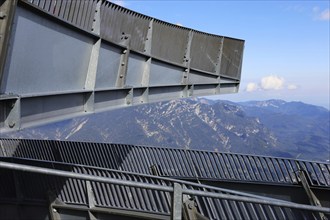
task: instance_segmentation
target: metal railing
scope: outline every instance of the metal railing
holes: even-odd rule
[[[44,140],[32,140],[0,139],[0,156],[26,158],[86,165],[114,169],[123,170],[137,173],[152,174],[150,167],[155,167],[160,176],[164,176],[184,178],[254,182],[295,185],[299,184],[299,177],[296,172],[303,169],[306,173],[311,186],[324,187],[330,187],[330,164],[326,163],[282,158],[216,152],[167,148],[138,146],[132,145],[79,142]]]
[[[234,190],[229,194],[219,190],[207,191],[201,184],[199,189],[190,187],[191,183],[182,181],[180,182],[166,178],[152,177],[155,180],[149,182],[136,178],[123,178],[118,174],[112,177],[104,174],[99,169],[89,174],[79,173],[62,170],[5,162],[0,162],[0,170],[6,169],[24,174],[31,173],[38,174],[42,176],[53,176],[65,178],[61,189],[63,194],[70,194],[71,201],[65,201],[74,204],[80,204],[74,201],[77,199],[76,194],[85,194],[81,191],[86,191],[87,185],[92,186],[93,198],[96,200],[86,199],[81,205],[95,200],[95,203],[89,206],[95,206],[112,207],[108,204],[102,204],[99,192],[103,193],[103,199],[106,197],[124,201],[116,207],[118,208],[128,208],[134,210],[139,210],[133,207],[129,201],[140,199],[140,210],[165,214],[170,214],[173,219],[181,219],[183,202],[184,195],[188,195],[195,196],[199,211],[206,216],[212,219],[217,219],[224,216],[236,218],[241,218],[245,216],[253,219],[258,218],[269,218],[274,219],[293,218],[298,219],[302,217],[306,218],[317,218],[313,212],[321,212],[327,215],[330,213],[330,208],[320,207],[300,204],[284,201],[265,198],[245,195],[233,194]],[[35,182],[34,188],[38,189],[42,183],[38,177],[32,180],[30,175],[30,181]],[[118,192],[123,191],[122,195],[111,196],[108,194],[111,188]],[[150,207],[154,207],[154,210],[149,210],[142,205],[150,202]],[[46,183],[51,184],[60,180],[51,179]],[[154,198],[146,196],[149,189]],[[164,206],[165,203],[160,201],[167,201],[169,206]],[[34,187],[30,185],[24,185],[24,187]],[[69,190],[70,186],[76,190]],[[126,198],[120,197],[126,194]],[[137,178],[140,174],[135,174]],[[116,189],[116,185],[121,186]],[[142,193],[139,198],[138,193]],[[86,184],[81,185],[82,181]],[[85,173],[87,168],[84,167]],[[210,209],[207,211],[202,209]]]

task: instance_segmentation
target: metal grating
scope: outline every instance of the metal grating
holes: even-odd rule
[[[192,54],[191,61],[191,67],[201,70],[205,70],[211,73],[212,73],[216,74],[219,63],[220,56],[222,45],[223,37],[209,35],[209,36],[199,32],[194,32],[191,48],[191,49],[196,52]],[[205,46],[201,47],[200,46],[201,42]],[[218,47],[214,47],[214,45],[218,45]]]
[[[151,174],[150,167],[155,166],[162,176],[166,176],[184,178],[239,181],[252,182],[263,182],[279,184],[287,184],[294,185],[299,183],[298,170],[304,170],[306,173],[312,186],[325,187],[330,187],[330,163],[325,163],[281,158],[235,154],[193,150],[126,145],[99,143],[77,142],[45,140],[32,140],[0,139],[0,156],[9,157],[27,158],[93,166],[122,170],[139,173]]]
[[[175,25],[159,21],[155,21],[153,28],[151,53],[156,57],[164,58],[164,59],[180,64],[184,64],[184,57],[188,46],[189,30]]]
[[[101,27],[105,27],[101,29],[100,36],[104,39],[114,42],[118,42],[118,43],[122,41],[122,36],[126,34],[130,34],[130,45],[132,49],[141,52],[145,52],[145,50],[148,30],[149,28],[149,24],[152,18],[146,16],[135,12],[130,11],[117,5],[111,3],[107,1],[102,1],[101,10]]]
[[[58,0],[54,1],[48,0],[21,0],[57,18],[89,32],[95,32],[96,18],[100,16],[100,27],[99,34],[102,39],[119,44],[123,42],[123,36],[129,35],[131,49],[142,53],[146,52],[157,58],[159,58],[181,65],[185,64],[191,57],[191,68],[219,75],[216,69],[220,68],[221,54],[223,47],[223,53],[222,58],[224,61],[221,67],[221,73],[234,78],[240,78],[240,70],[241,66],[244,41],[210,34],[179,26],[150,17],[130,10],[105,0],[90,0],[86,1],[66,0]],[[191,48],[189,48],[190,34],[192,34],[191,43]],[[148,37],[148,30],[152,33]],[[151,45],[151,51],[147,50]]]
[[[221,65],[220,74],[235,78],[240,78],[241,74],[242,61],[243,59],[242,52],[244,49],[244,45],[242,42],[238,42],[233,39],[229,38],[225,38],[223,44],[222,54],[221,59]]]
[[[70,23],[78,27],[88,31],[92,30],[93,23],[97,0],[90,0],[86,1],[86,0],[81,1],[71,0],[58,0],[54,1],[48,0],[21,0],[29,3],[38,8],[60,19]]]
[[[181,184],[182,188],[186,190],[193,190],[199,194],[193,197],[199,212],[206,217],[213,219],[317,219],[317,213],[299,208],[297,209],[286,207],[294,203],[288,203],[284,201],[269,199],[269,201],[279,202],[277,206],[255,202],[265,200],[265,198],[217,188],[166,178],[138,174],[78,165],[31,160],[12,158],[2,158],[1,161],[9,161],[16,164],[33,165],[33,167],[49,168],[59,171],[68,171],[79,174],[86,174],[90,176],[101,177],[106,177],[110,179],[126,180],[138,183],[145,183],[160,186],[160,189],[148,189],[132,186],[112,184],[95,181],[90,181],[91,191],[93,195],[96,207],[115,208],[134,210],[165,215],[170,215],[171,209],[172,194],[162,190],[162,187],[173,187],[174,183]],[[86,180],[80,179],[66,178],[62,176],[52,176],[35,173],[5,170],[0,168],[0,177],[6,177],[6,181],[0,181],[0,189],[8,189],[6,190],[0,190],[0,199],[18,197],[27,201],[45,201],[50,193],[61,201],[67,204],[80,205],[90,205],[87,197],[88,193]],[[238,196],[242,196],[242,201],[237,200],[212,198],[206,194],[203,196],[204,192]],[[257,199],[253,202],[248,202],[243,199]],[[19,197],[16,193],[17,189],[21,194]]]

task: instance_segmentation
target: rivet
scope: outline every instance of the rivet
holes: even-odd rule
[[[9,125],[10,128],[12,128],[16,125],[15,122],[10,122]]]

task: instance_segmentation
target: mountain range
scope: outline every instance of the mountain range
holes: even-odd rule
[[[43,139],[51,139],[116,143],[177,148],[184,148],[258,155],[274,156],[321,161],[330,161],[330,141],[329,133],[330,129],[329,110],[322,107],[310,105],[300,102],[286,102],[282,100],[254,101],[235,103],[229,101],[211,100],[203,98],[184,99],[155,103],[120,109],[88,115],[37,127],[23,129],[19,132],[4,134],[3,137]]]

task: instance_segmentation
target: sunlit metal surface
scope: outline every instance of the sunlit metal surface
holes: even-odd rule
[[[104,0],[77,1],[73,0],[5,0],[0,10],[12,15],[0,19],[0,35],[5,37],[5,41],[0,38],[0,60],[2,64],[0,71],[0,131],[4,132],[47,123],[86,114],[145,103],[189,97],[237,92],[240,83],[244,44],[243,40],[210,34],[168,23],[124,8]]]

